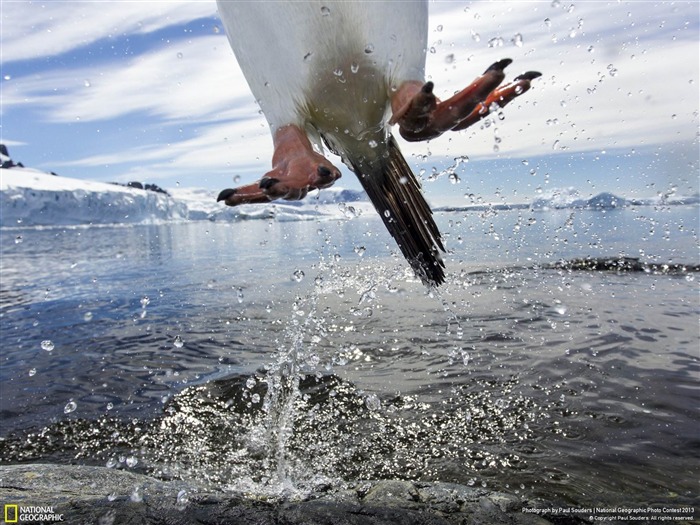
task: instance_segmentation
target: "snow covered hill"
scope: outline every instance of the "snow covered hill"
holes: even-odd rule
[[[317,218],[339,218],[358,214],[371,209],[371,204],[365,200],[364,194],[350,190],[328,189],[299,202],[279,201],[264,205],[246,205],[232,208],[216,202],[216,192],[204,189],[178,188],[168,190],[168,194],[120,185],[87,181],[57,176],[28,168],[14,166],[8,169],[0,168],[0,227],[54,225],[141,224],[175,221],[197,220],[228,221],[267,218],[278,220],[301,220]]]

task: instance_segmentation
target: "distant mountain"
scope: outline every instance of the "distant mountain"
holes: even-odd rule
[[[657,197],[646,199],[627,199],[608,192],[603,192],[587,199],[581,198],[577,190],[573,188],[550,190],[547,194],[532,201],[530,205],[530,209],[537,210],[562,209],[570,208],[579,209],[606,210],[631,206],[668,205],[695,205],[700,203],[700,194],[685,197],[672,195],[661,195]]]

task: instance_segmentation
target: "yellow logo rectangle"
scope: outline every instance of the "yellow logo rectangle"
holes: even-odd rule
[[[4,509],[4,521],[7,523],[18,523],[18,504],[5,504]]]

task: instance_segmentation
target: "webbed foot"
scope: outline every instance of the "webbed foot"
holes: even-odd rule
[[[493,104],[503,107],[516,97],[526,92],[530,87],[530,81],[542,75],[537,72],[528,72],[518,76],[513,82],[498,88],[505,77],[504,68],[511,63],[512,59],[503,59],[493,64],[467,87],[445,101],[441,101],[433,94],[433,82],[423,84],[417,81],[404,82],[391,99],[393,114],[389,124],[399,124],[401,134],[407,141],[422,141],[432,139],[450,130],[463,130],[487,115]]]
[[[341,176],[340,171],[321,155],[314,151],[306,135],[298,126],[289,125],[278,129],[274,136],[273,168],[258,181],[232,189],[226,189],[220,192],[217,201],[223,201],[230,206],[252,203],[263,203],[278,199],[291,200],[302,200],[311,190],[331,187]]]

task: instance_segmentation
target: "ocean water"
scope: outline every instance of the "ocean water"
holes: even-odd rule
[[[446,286],[431,292],[413,277],[377,218],[366,214],[337,221],[197,223],[119,227],[11,229],[0,230],[1,418],[0,462],[40,461],[99,465],[212,484],[222,489],[275,497],[308,492],[354,480],[392,478],[458,482],[576,506],[697,504],[700,352],[698,274],[689,267],[700,264],[698,207],[630,207],[622,210],[471,211],[436,214],[448,246]],[[605,258],[634,257],[651,264],[645,272],[573,270],[555,263],[588,257]]]

